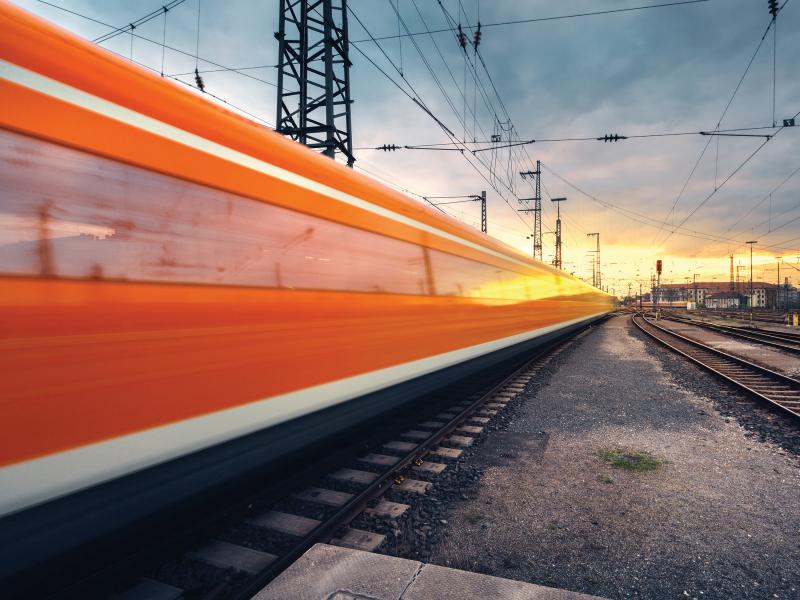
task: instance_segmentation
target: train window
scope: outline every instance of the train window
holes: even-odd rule
[[[535,288],[525,275],[315,217],[3,130],[0,134],[0,265],[1,274],[288,288],[440,295],[525,300],[549,297],[558,293],[554,277],[537,278]]]
[[[507,270],[500,269],[495,266],[465,259],[441,252],[432,252],[433,271],[437,274],[436,280],[437,292],[441,294],[481,298],[492,298],[502,300],[533,300],[545,298],[559,294],[553,278],[544,271],[536,278]]]

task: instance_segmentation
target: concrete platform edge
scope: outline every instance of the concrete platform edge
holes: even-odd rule
[[[326,600],[334,598],[373,600],[442,600],[470,598],[475,600],[492,599],[537,600],[590,600],[598,597],[434,565],[318,543],[253,598],[253,600]]]

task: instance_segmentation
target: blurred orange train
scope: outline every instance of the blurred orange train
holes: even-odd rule
[[[610,296],[274,133],[2,1],[0,5],[0,471],[0,544],[15,543],[0,571],[23,567],[31,556],[65,549],[53,541],[59,532],[75,546],[101,530],[143,517],[166,501],[176,502],[349,426],[415,398],[457,377],[506,359],[610,311]],[[58,520],[57,533],[39,529]]]

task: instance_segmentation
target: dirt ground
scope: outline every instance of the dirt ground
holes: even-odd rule
[[[473,458],[483,474],[471,493],[451,505],[445,528],[431,552],[432,563],[613,598],[798,598],[800,563],[800,461],[790,442],[782,447],[758,434],[759,418],[767,429],[777,427],[771,416],[752,417],[750,400],[722,390],[716,380],[652,344],[634,330],[625,316],[611,319],[556,360],[548,382],[518,408],[506,430],[493,432]],[[715,397],[723,395],[735,410],[721,415]],[[622,468],[611,464],[616,451],[624,457]],[[647,457],[645,471],[635,457]],[[799,428],[781,436],[796,436]]]

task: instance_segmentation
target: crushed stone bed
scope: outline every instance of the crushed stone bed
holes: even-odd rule
[[[438,478],[429,495],[392,529],[385,553],[452,567],[612,598],[795,598],[799,595],[796,575],[800,568],[800,428],[716,381],[713,377],[653,343],[633,328],[628,317],[615,317],[573,343],[530,382],[525,392],[494,418],[474,444]]]

